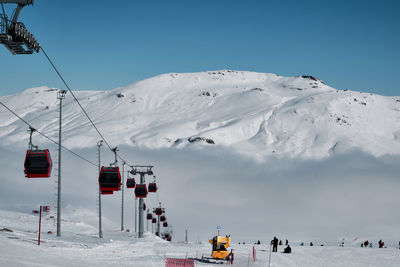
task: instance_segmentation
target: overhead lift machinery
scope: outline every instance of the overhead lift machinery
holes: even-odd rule
[[[38,42],[35,38],[32,33],[29,32],[23,23],[18,21],[18,18],[23,7],[29,5],[33,5],[34,0],[0,0],[1,9],[0,12],[0,43],[4,45],[13,55],[20,54],[31,54],[40,51],[40,46]],[[10,20],[5,11],[4,4],[17,4],[17,6],[13,13]]]

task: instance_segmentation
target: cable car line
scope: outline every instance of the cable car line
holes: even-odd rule
[[[90,122],[102,139],[106,144],[110,150],[111,150],[114,154],[113,149],[101,133],[88,114],[78,100],[66,82],[50,58],[45,51],[42,46],[40,48],[47,59],[55,71],[75,100],[82,110]],[[120,155],[116,156],[122,160],[122,161],[126,162],[125,158],[124,160]]]
[[[33,127],[33,126],[26,121],[17,114],[7,106],[1,101],[0,100],[0,104],[3,106],[10,112],[22,121],[27,125],[45,138],[54,143],[58,146],[58,142],[49,137]],[[98,165],[94,163],[80,155],[69,149],[63,146],[61,146],[62,148],[76,156],[92,165],[97,167]]]

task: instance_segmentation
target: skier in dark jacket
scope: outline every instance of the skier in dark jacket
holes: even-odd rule
[[[273,240],[271,240],[271,243],[273,247],[272,252],[277,252],[278,242],[278,240],[275,236]]]

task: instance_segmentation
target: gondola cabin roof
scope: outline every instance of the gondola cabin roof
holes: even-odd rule
[[[148,193],[146,184],[137,184],[135,188],[135,194],[136,198],[143,198],[147,197],[147,193]]]
[[[99,177],[99,183],[101,191],[118,191],[120,188],[121,182],[121,178],[118,165],[117,167],[104,167],[104,165],[101,169]]]
[[[24,163],[24,171],[27,178],[47,178],[51,176],[52,162],[51,156],[49,150],[47,149],[43,149],[45,150],[27,150],[27,151]]]
[[[157,187],[156,183],[149,183],[149,186],[148,191],[153,193],[156,192],[157,192]]]

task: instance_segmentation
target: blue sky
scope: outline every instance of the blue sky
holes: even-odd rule
[[[398,83],[400,55],[400,1],[383,0],[379,1],[337,1],[266,1],[205,0],[177,1],[104,1],[84,0],[54,1],[36,0],[35,5],[26,7],[22,10],[20,18],[36,37],[74,90],[110,89],[122,86],[163,73],[174,72],[193,72],[209,70],[228,69],[268,72],[286,76],[303,75],[314,75],[335,88],[371,92],[386,95],[400,95],[400,87]],[[42,53],[28,56],[13,56],[1,45],[0,50],[0,95],[14,94],[28,88],[44,85],[52,87],[64,88]],[[12,5],[6,5],[8,10]]]

